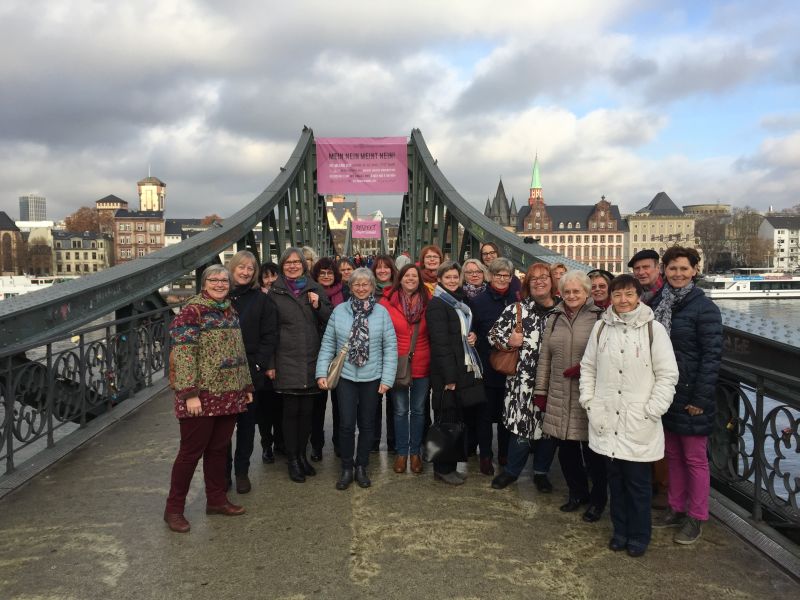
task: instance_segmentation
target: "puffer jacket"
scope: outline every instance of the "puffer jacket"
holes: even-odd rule
[[[398,356],[406,356],[409,352],[415,324],[409,323],[402,309],[398,296],[399,292],[386,294],[379,301],[388,311],[394,326],[397,342]],[[430,373],[430,349],[429,334],[424,311],[418,324],[419,328],[413,357],[411,361],[411,375],[413,379],[429,377]]]
[[[397,340],[391,318],[385,307],[377,303],[368,317],[369,339],[369,357],[366,364],[358,367],[346,359],[340,377],[353,382],[367,382],[378,380],[383,384],[391,387],[394,383],[397,365]],[[336,307],[329,320],[322,342],[316,366],[316,378],[326,377],[329,365],[332,360],[350,338],[354,317],[350,300]]]
[[[548,319],[538,360],[534,395],[547,395],[547,404],[544,416],[543,433],[562,440],[588,440],[588,420],[586,412],[579,404],[580,391],[578,378],[569,378],[562,376],[565,370],[580,363],[591,332],[603,311],[588,299],[571,321],[566,314],[564,303],[559,304]]]
[[[663,421],[665,429],[681,435],[708,435],[712,432],[716,411],[715,392],[723,346],[723,331],[720,310],[699,288],[694,287],[684,299],[673,307],[670,336],[679,370],[679,378],[674,399]],[[684,409],[688,403],[703,410],[703,414],[692,416]]]
[[[671,405],[678,377],[678,367],[665,328],[654,320],[653,311],[641,302],[635,310],[620,316],[610,306],[594,326],[581,362],[580,403],[587,411],[589,422],[589,446],[597,453],[608,457],[636,462],[653,462],[664,457],[664,436],[661,417]],[[652,322],[653,339],[651,345],[648,322]]]
[[[301,394],[319,392],[315,375],[316,365],[323,331],[331,314],[330,304],[322,286],[308,278],[306,287],[296,299],[280,275],[271,288],[270,297],[276,309],[278,321],[278,337],[277,346],[270,365],[276,372],[274,388],[277,392]],[[308,294],[311,290],[319,296],[318,309],[314,309],[308,299]]]

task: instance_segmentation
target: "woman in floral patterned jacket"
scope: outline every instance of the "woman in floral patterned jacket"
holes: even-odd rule
[[[206,514],[241,515],[246,509],[228,502],[226,491],[226,455],[238,414],[246,411],[246,405],[252,402],[253,387],[237,314],[227,297],[230,286],[230,274],[222,265],[213,265],[203,272],[201,283],[202,293],[189,300],[170,327],[174,368],[175,412],[180,424],[180,447],[172,469],[171,486],[163,518],[171,530],[182,533],[189,531],[190,525],[183,515],[186,496],[199,459],[203,457],[207,504]]]

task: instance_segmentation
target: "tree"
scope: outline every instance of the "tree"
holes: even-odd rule
[[[758,239],[758,231],[764,217],[750,207],[734,208],[731,221],[726,233],[728,237],[733,260],[740,266],[751,267],[763,263],[763,255],[760,246],[753,241]]]
[[[706,272],[713,272],[718,271],[722,256],[725,252],[727,243],[726,236],[726,223],[727,217],[719,215],[709,215],[697,219],[695,223],[695,236],[697,241],[697,245],[702,249],[705,263],[704,267]]]
[[[201,221],[201,225],[206,226],[210,226],[214,222],[222,223],[223,219],[215,213],[205,216]]]
[[[80,233],[88,231],[91,232],[100,232],[99,216],[97,210],[89,207],[82,207],[65,218],[65,226],[67,231]]]

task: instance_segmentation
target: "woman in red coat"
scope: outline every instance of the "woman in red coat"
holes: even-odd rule
[[[430,348],[425,313],[429,296],[419,267],[410,263],[402,268],[396,283],[381,301],[389,312],[395,329],[399,357],[408,356],[411,350],[411,343],[416,328],[417,334],[410,363],[411,367],[412,382],[409,388],[393,388],[389,393],[394,409],[396,456],[394,467],[395,473],[405,473],[410,456],[411,471],[416,474],[422,473],[421,447],[425,418],[425,409],[430,383]]]

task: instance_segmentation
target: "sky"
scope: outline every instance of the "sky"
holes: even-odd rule
[[[403,2],[208,0],[4,0],[0,5],[0,209],[19,219],[18,197],[31,192],[47,196],[48,218],[59,219],[112,193],[137,206],[136,182],[150,173],[167,183],[166,217],[229,216],[255,197],[278,175],[307,124],[317,137],[407,136],[418,127],[444,175],[463,196],[482,210],[500,181],[520,207],[528,198],[533,160],[538,155],[544,198],[548,204],[595,204],[603,194],[626,214],[645,206],[659,191],[665,191],[678,205],[719,202],[765,210],[800,204],[800,4],[794,0],[765,2],[507,0],[503,2],[407,0]],[[361,212],[380,209],[389,217],[400,213],[398,197],[361,198]]]

